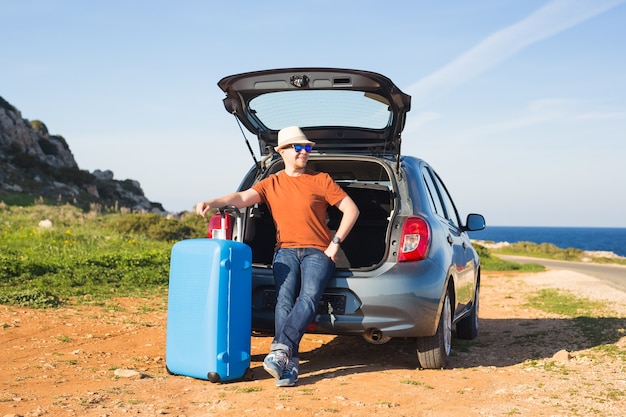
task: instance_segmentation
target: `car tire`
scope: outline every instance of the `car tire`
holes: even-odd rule
[[[438,325],[435,335],[426,337],[421,337],[417,338],[417,356],[421,367],[425,369],[438,369],[446,367],[449,360],[451,347],[452,329],[452,313],[450,297],[447,289],[443,301],[443,306]]]
[[[480,290],[479,284],[476,289],[474,300],[471,310],[469,315],[458,321],[456,325],[456,337],[460,339],[471,340],[477,337],[478,333],[479,325],[478,321],[479,319],[479,294]]]

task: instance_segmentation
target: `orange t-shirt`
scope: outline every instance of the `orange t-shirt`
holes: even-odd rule
[[[326,223],[326,213],[329,205],[335,205],[348,195],[339,187],[327,173],[306,170],[301,176],[292,177],[282,171],[263,180],[251,187],[260,194],[262,201],[268,204],[277,229],[276,248],[297,248],[310,247],[317,248],[323,251],[328,247],[331,239],[331,233]]]

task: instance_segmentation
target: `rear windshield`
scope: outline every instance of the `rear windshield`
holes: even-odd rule
[[[392,116],[388,103],[384,97],[359,91],[337,90],[298,90],[267,93],[253,99],[249,104],[251,110],[255,112],[257,118],[270,130],[278,130],[286,126],[314,127],[319,126],[335,126],[356,127],[372,129],[383,129],[389,126]]]

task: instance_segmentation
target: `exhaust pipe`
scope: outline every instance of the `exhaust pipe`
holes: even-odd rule
[[[370,328],[363,333],[363,338],[368,342],[372,344],[383,344],[388,342],[391,338],[391,337],[384,335],[380,329]]]

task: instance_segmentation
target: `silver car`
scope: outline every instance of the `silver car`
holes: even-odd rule
[[[225,77],[217,84],[226,94],[224,105],[257,139],[261,157],[257,159],[244,133],[254,163],[240,185],[240,190],[247,189],[256,182],[283,169],[282,160],[273,149],[277,144],[277,132],[285,126],[298,125],[316,145],[309,159],[308,168],[329,173],[346,191],[359,207],[360,216],[354,228],[342,244],[335,274],[326,289],[308,332],[343,335],[362,335],[368,342],[381,344],[395,337],[416,338],[418,364],[424,368],[444,368],[449,361],[453,325],[459,338],[472,339],[477,336],[480,280],[480,261],[466,232],[484,229],[486,220],[480,214],[468,214],[463,223],[443,182],[428,163],[415,157],[401,155],[401,135],[412,99],[383,75],[365,71],[328,68],[291,68],[252,72]],[[271,268],[276,232],[271,212],[261,203],[242,212],[242,238],[253,250],[253,331],[273,333],[275,293]],[[339,225],[340,211],[330,207],[327,221],[332,231]]]

